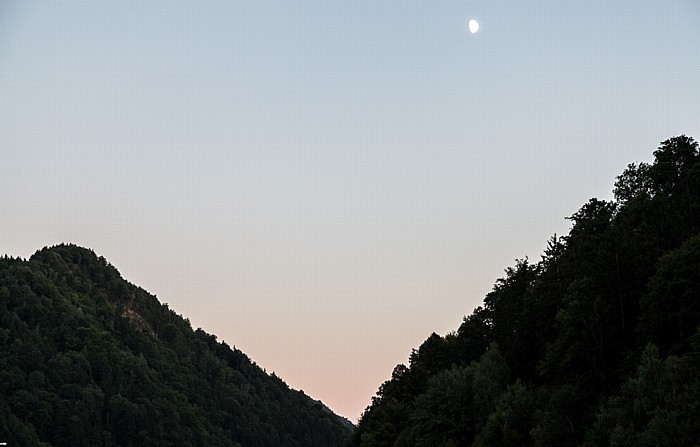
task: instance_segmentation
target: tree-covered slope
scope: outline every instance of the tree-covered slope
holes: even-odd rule
[[[631,164],[615,182],[615,202],[592,199],[570,218],[573,224],[568,236],[551,238],[540,262],[516,261],[485,298],[484,305],[465,318],[458,331],[443,337],[433,334],[410,357],[409,366],[397,365],[391,378],[381,386],[360,420],[350,446],[700,446],[700,155],[695,140],[682,135],[663,142],[655,153],[653,164]]]
[[[115,268],[89,250],[71,245],[62,245],[38,251],[28,261],[6,257],[0,259],[0,441],[15,446],[338,446],[346,442],[351,430],[343,420],[302,392],[291,390],[280,378],[265,373],[243,353],[199,329],[192,330],[190,323],[146,292],[124,280]]]

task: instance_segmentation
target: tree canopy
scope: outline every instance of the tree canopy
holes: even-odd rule
[[[613,202],[591,199],[569,218],[573,224],[568,236],[551,238],[540,262],[517,260],[484,299],[484,305],[465,318],[457,332],[442,337],[434,333],[388,381],[384,383],[362,417],[349,445],[354,446],[454,445],[495,446],[636,446],[640,445],[695,446],[700,444],[700,235],[700,156],[697,142],[683,135],[664,141],[654,153],[654,163],[632,163],[615,181]]]

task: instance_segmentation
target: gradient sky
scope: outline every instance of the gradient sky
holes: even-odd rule
[[[700,2],[694,1],[280,1],[0,1],[0,252],[27,258],[39,248],[67,241],[91,248],[114,264],[126,279],[147,289],[198,326],[246,352],[256,363],[355,421],[379,386],[432,331],[445,334],[457,328],[517,257],[537,261],[550,235],[568,232],[568,217],[592,196],[610,200],[615,177],[632,161],[649,161],[660,141],[683,133],[700,139]],[[468,32],[469,18],[481,22],[478,34]]]

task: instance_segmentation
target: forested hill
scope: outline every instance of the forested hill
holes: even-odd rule
[[[573,226],[566,237],[552,237],[539,263],[521,259],[498,280],[480,307],[467,317],[457,331],[444,337],[433,334],[410,356],[409,366],[398,365],[365,411],[352,438],[351,446],[700,446],[700,158],[696,141],[682,135],[663,142],[654,153],[654,163],[630,164],[615,182],[613,202],[592,199],[570,218]]]
[[[291,390],[278,376],[266,374],[243,353],[199,329],[192,330],[190,323],[144,290],[129,283],[103,258],[86,249],[69,244],[37,251],[28,261],[5,257],[0,260],[0,441],[12,446],[338,446],[345,445],[351,432],[350,425],[302,392]]]

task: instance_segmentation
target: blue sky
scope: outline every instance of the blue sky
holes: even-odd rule
[[[145,288],[198,325],[248,353],[257,363],[355,420],[379,385],[433,331],[443,334],[456,329],[516,257],[537,260],[550,235],[568,231],[567,217],[593,196],[609,200],[615,177],[632,161],[650,161],[659,141],[684,133],[700,139],[700,5],[693,1],[235,1],[5,1],[0,9],[0,252],[27,257],[42,246],[68,242],[90,247],[111,261],[127,279]],[[480,21],[479,33],[469,34],[468,19]]]

